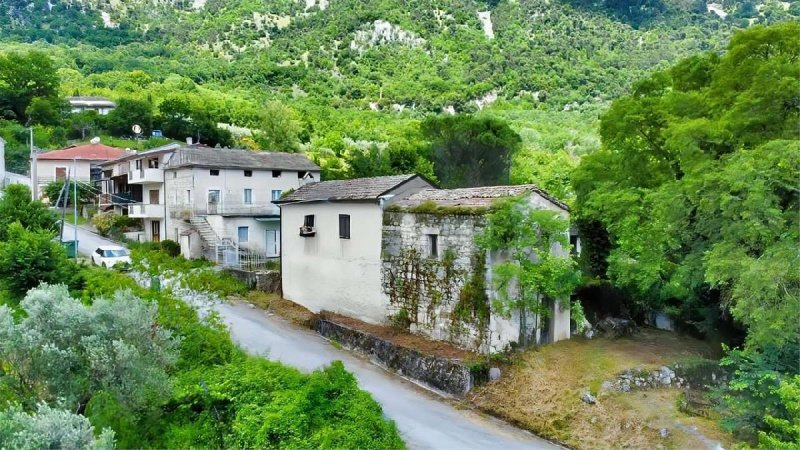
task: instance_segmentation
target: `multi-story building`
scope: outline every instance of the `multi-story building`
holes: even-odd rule
[[[121,213],[143,220],[145,240],[152,241],[170,239],[180,243],[183,255],[190,258],[205,256],[209,258],[237,258],[243,253],[259,255],[269,258],[280,256],[280,211],[272,202],[280,198],[283,193],[320,179],[320,168],[302,154],[223,149],[195,146],[170,145],[123,158],[105,165],[103,189],[101,205],[107,208],[114,207]]]
[[[99,138],[94,138],[91,143],[67,147],[62,149],[36,154],[31,163],[31,187],[40,199],[41,198],[44,187],[55,181],[65,181],[68,175],[74,180],[84,184],[91,184],[100,179],[101,170],[100,168],[103,163],[123,157],[128,154],[126,150],[105,145],[100,142]]]

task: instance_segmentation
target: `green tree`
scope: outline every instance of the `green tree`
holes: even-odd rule
[[[58,96],[59,80],[54,63],[46,53],[35,51],[31,51],[26,54],[18,53],[11,53],[0,56],[0,112],[8,111],[11,117],[20,122],[25,122],[27,110],[35,98],[55,102]]]
[[[493,304],[495,310],[506,315],[517,312],[520,320],[520,335],[519,344],[524,346],[529,343],[529,332],[541,326],[541,320],[550,316],[549,302],[558,302],[562,308],[570,309],[569,298],[581,279],[575,262],[569,255],[567,233],[570,223],[556,211],[535,209],[525,197],[500,200],[488,216],[485,230],[478,240],[479,245],[487,251],[508,251],[509,257],[507,261],[495,265],[493,282],[500,299]],[[528,327],[527,321],[531,312],[537,322]]]
[[[120,404],[134,410],[147,410],[160,405],[170,392],[170,384],[166,369],[175,363],[179,341],[170,332],[156,323],[158,308],[156,304],[144,302],[127,291],[116,293],[112,299],[97,298],[88,306],[72,298],[65,285],[44,285],[29,291],[20,304],[26,316],[17,323],[10,309],[0,305],[0,358],[4,363],[4,374],[15,379],[25,398],[31,398],[50,403],[62,402],[72,410],[81,414],[94,396],[100,392],[110,393]]]
[[[53,181],[44,187],[43,193],[47,198],[52,206],[62,207],[66,205],[73,205],[75,201],[75,190],[77,190],[78,199],[80,204],[84,204],[93,203],[96,198],[95,190],[90,186],[80,183],[75,188],[74,183],[70,183],[67,193],[64,193],[60,204],[56,205],[65,183],[64,181]]]
[[[258,125],[258,131],[254,133],[254,137],[260,148],[269,151],[295,152],[299,151],[301,127],[299,118],[296,112],[292,109],[277,101],[273,101],[266,104],[264,108],[262,121]]]
[[[29,187],[19,184],[12,184],[5,188],[0,199],[0,241],[8,241],[9,226],[17,221],[23,228],[33,231],[55,232],[57,228],[57,219],[54,213],[42,202],[32,200],[32,195]]]
[[[48,231],[30,231],[22,227],[18,221],[8,226],[6,233],[6,240],[0,242],[0,285],[14,298],[18,299],[23,297],[28,290],[38,286],[41,282],[55,283],[71,281],[76,269],[66,257],[66,252],[60,244],[53,241],[53,234]]]
[[[422,134],[431,142],[434,170],[443,187],[467,187],[505,184],[509,182],[511,158],[521,144],[521,138],[503,121],[488,117],[476,117],[467,115],[430,117],[421,124]]]
[[[601,120],[602,150],[585,157],[573,175],[579,216],[587,223],[599,224],[605,229],[583,240],[585,246],[613,244],[591,254],[606,255],[608,279],[629,290],[644,309],[664,309],[699,334],[714,335],[732,327],[725,319],[731,317],[747,330],[743,358],[736,359],[737,380],[731,383],[731,392],[753,384],[746,380],[776,380],[798,372],[796,349],[800,344],[800,274],[792,268],[800,266],[798,218],[800,199],[796,176],[800,169],[800,140],[796,137],[800,114],[796,92],[800,92],[799,47],[800,23],[793,22],[766,27],[757,26],[735,35],[723,57],[711,54],[689,58],[638,83],[630,96],[615,101]],[[744,393],[731,394],[730,409],[741,433],[766,428],[765,416],[776,399],[775,389],[757,390],[759,401],[742,400]],[[759,366],[745,367],[745,360],[763,361]]]
[[[67,108],[67,104],[64,100],[57,98],[49,98],[34,97],[24,112],[30,123],[41,125],[58,125],[63,121]]]
[[[127,98],[123,98],[118,101],[116,107],[104,117],[105,126],[109,132],[116,136],[129,136],[133,134],[132,129],[133,125],[138,125],[142,127],[143,134],[148,135],[152,129],[153,119],[152,105],[146,101]]]
[[[95,429],[87,418],[70,412],[50,407],[43,403],[38,405],[36,413],[27,413],[18,406],[13,406],[9,409],[0,412],[0,447],[11,449],[58,448],[81,450],[110,450],[115,448],[113,431],[105,428],[95,437]]]

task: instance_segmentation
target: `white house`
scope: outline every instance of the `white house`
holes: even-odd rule
[[[386,307],[381,287],[381,255],[383,210],[385,206],[425,188],[433,187],[426,181],[414,174],[347,180],[327,181],[306,185],[276,202],[280,206],[282,246],[281,264],[283,296],[314,311],[330,310],[371,322],[384,322],[386,315]]]
[[[62,181],[66,179],[68,174],[80,183],[92,183],[100,178],[100,165],[108,161],[120,158],[128,154],[126,150],[105,145],[100,142],[96,137],[91,143],[72,146],[57,150],[36,154],[31,163],[31,185],[41,199],[43,188],[53,181]]]
[[[526,340],[542,343],[566,339],[570,336],[570,311],[556,302],[549,302],[550,313],[545,317],[525,316],[525,328],[518,313],[507,317],[493,312],[490,302],[498,296],[492,285],[493,265],[504,260],[504,252],[484,252],[478,248],[474,238],[485,228],[485,215],[499,197],[525,196],[535,208],[550,209],[568,218],[567,206],[533,185],[486,187],[444,190],[436,189],[419,176],[400,176],[323,182],[305,186],[280,200],[283,243],[282,264],[283,296],[316,312],[326,310],[357,318],[370,323],[396,323],[434,339],[451,341],[463,347],[487,353],[500,350],[520,340],[522,331]],[[564,249],[554,247],[553,252],[565,253]]]
[[[113,161],[105,165],[102,204],[107,208],[112,207],[144,222],[144,239],[150,241],[170,239],[180,243],[183,255],[189,258],[205,257],[227,262],[238,261],[240,257],[253,256],[276,259],[280,254],[280,242],[279,209],[271,202],[280,198],[285,192],[320,179],[320,169],[302,154],[212,148],[198,145],[169,145]]]
[[[116,108],[116,104],[111,100],[105,97],[89,96],[75,96],[67,98],[71,108],[71,113],[78,113],[86,111],[94,111],[101,115],[107,115],[112,109]]]

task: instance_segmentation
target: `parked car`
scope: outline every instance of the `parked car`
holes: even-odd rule
[[[120,246],[100,246],[91,255],[92,264],[101,266],[107,268],[111,268],[115,266],[121,268],[130,266],[131,260],[129,250]]]

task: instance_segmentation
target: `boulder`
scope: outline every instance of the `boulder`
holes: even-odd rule
[[[581,400],[586,403],[589,404],[596,404],[597,400],[595,396],[594,396],[589,392],[588,391],[584,391],[581,395]]]
[[[633,334],[637,331],[637,327],[634,321],[626,319],[607,317],[597,323],[597,328],[603,331],[607,335],[613,337],[629,336]]]
[[[493,367],[489,369],[489,377],[490,381],[495,381],[501,378],[501,373],[500,369],[496,367]]]

